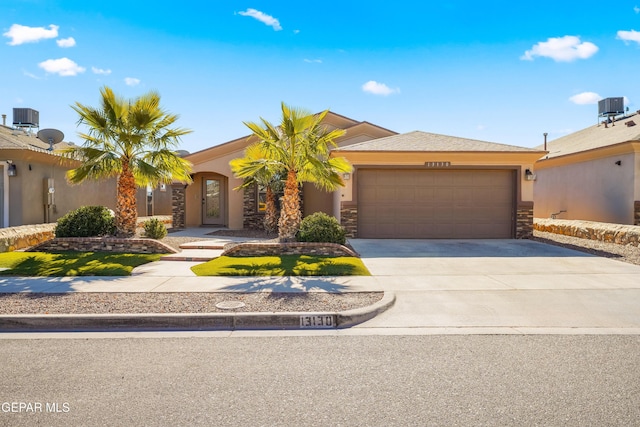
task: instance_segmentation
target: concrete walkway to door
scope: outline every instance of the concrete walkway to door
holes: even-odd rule
[[[596,333],[615,329],[623,333],[640,333],[640,267],[563,248],[526,240],[404,240],[354,239],[349,242],[361,255],[364,262],[383,289],[395,292],[397,298],[396,303],[389,311],[357,327],[368,328],[404,328],[408,331],[415,328],[433,328],[438,333],[480,328],[490,333],[493,327],[504,333],[504,328],[511,328],[514,333],[559,332],[571,331],[575,328],[587,328]]]

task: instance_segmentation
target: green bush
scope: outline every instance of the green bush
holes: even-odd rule
[[[165,225],[161,221],[156,218],[152,218],[144,222],[144,228],[145,236],[154,239],[160,239],[164,238],[167,234],[167,229]]]
[[[336,218],[321,212],[317,212],[304,218],[301,222],[300,228],[296,239],[301,242],[323,242],[330,243],[345,244],[346,240],[346,231],[338,222]]]
[[[115,219],[112,211],[104,206],[83,206],[73,211],[69,212],[58,220],[55,229],[55,237],[96,237],[116,234]]]

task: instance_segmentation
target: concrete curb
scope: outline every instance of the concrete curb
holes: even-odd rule
[[[27,315],[0,315],[0,333],[15,332],[114,331],[133,330],[137,331],[180,330],[285,330],[331,329],[347,328],[369,320],[391,307],[395,302],[395,294],[386,291],[383,298],[371,306],[340,312],[293,312],[271,313],[249,312],[245,313],[177,314],[96,314]]]

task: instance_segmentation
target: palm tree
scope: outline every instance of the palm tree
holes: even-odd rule
[[[275,201],[274,187],[280,180],[282,169],[282,165],[277,161],[267,159],[265,151],[262,145],[258,143],[255,143],[246,148],[244,157],[234,159],[230,161],[230,166],[236,177],[244,179],[243,184],[234,190],[250,188],[256,185],[266,188],[266,196],[265,217],[263,223],[266,231],[273,234],[277,229],[278,217],[278,213]]]
[[[276,126],[261,118],[262,125],[251,122],[245,123],[257,138],[264,152],[265,159],[278,163],[286,175],[286,181],[278,226],[280,241],[290,241],[295,239],[302,217],[300,206],[299,185],[304,182],[312,182],[317,188],[332,191],[343,185],[341,173],[351,171],[351,165],[343,158],[330,158],[330,149],[337,146],[335,139],[345,134],[344,130],[338,129],[330,130],[321,124],[329,110],[315,115],[301,109],[292,108],[282,103],[282,119],[280,125]]]
[[[117,177],[116,227],[118,235],[122,237],[129,237],[135,234],[137,218],[136,193],[137,187],[156,186],[161,183],[169,183],[175,180],[190,183],[191,163],[180,157],[173,149],[178,146],[181,136],[192,132],[183,128],[169,128],[178,120],[178,115],[166,113],[160,106],[160,96],[156,91],[151,91],[133,100],[127,100],[116,95],[106,86],[101,89],[101,106],[97,108],[89,107],[77,102],[71,107],[81,116],[77,123],[88,126],[88,132],[78,134],[85,141],[83,145],[70,147],[63,154],[66,158],[82,161],[80,166],[67,172],[68,181],[75,184],[80,183],[87,179],[102,179]]]

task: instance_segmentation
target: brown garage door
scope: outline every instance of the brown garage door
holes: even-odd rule
[[[358,236],[365,238],[513,238],[514,185],[515,173],[510,170],[421,170],[359,169],[358,174]]]

